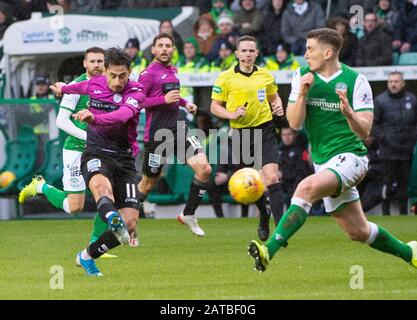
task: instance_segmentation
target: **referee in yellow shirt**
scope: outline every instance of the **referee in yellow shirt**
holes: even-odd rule
[[[278,174],[279,154],[277,137],[272,119],[273,115],[283,116],[284,112],[281,100],[277,92],[277,87],[274,77],[266,69],[258,67],[254,64],[259,52],[255,38],[251,36],[242,36],[237,42],[236,56],[240,64],[221,73],[215,82],[212,93],[211,113],[220,118],[229,119],[232,130],[232,142],[239,137],[240,146],[233,145],[233,154],[236,158],[239,151],[240,166],[245,167],[253,166],[255,163],[245,163],[246,155],[241,152],[244,147],[250,145],[250,154],[254,156],[254,162],[262,164],[262,173],[268,189],[270,200],[270,207],[277,226],[283,211],[283,194],[282,187],[279,182]],[[264,242],[269,236],[269,220],[270,214],[266,199],[265,193],[256,203],[260,213],[260,219],[258,231],[259,238]],[[261,129],[261,136],[256,136],[256,129]],[[258,147],[262,145],[262,153],[257,153]]]

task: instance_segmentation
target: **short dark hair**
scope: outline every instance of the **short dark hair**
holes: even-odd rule
[[[391,72],[387,75],[390,76],[398,75],[400,76],[402,80],[404,80],[404,76],[403,73],[397,70]]]
[[[255,37],[248,35],[246,35],[241,37],[237,40],[236,44],[236,48],[239,48],[240,43],[245,41],[249,41],[254,42],[257,46],[257,41]]]
[[[129,57],[125,54],[121,48],[117,47],[112,47],[105,51],[104,60],[104,64],[105,68],[107,68],[111,65],[116,66],[126,66],[129,70],[131,63],[131,61]]]
[[[153,46],[155,46],[157,41],[160,39],[167,38],[171,40],[173,46],[175,45],[173,36],[167,33],[162,33],[155,36],[155,37],[153,41]]]
[[[87,56],[89,53],[102,53],[103,55],[105,54],[105,50],[99,47],[91,47],[86,50],[84,54],[84,55],[85,60]]]
[[[333,50],[337,52],[341,50],[343,43],[343,37],[335,30],[328,28],[318,28],[320,29],[315,29],[308,32],[307,31],[306,38],[309,39],[315,39],[319,42],[327,44],[331,46],[332,46]]]

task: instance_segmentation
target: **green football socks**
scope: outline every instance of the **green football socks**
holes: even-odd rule
[[[408,245],[404,243],[396,238],[383,228],[374,224],[370,222],[368,223],[371,227],[371,238],[375,238],[367,242],[371,247],[375,249],[383,252],[388,253],[401,258],[407,262],[411,262],[412,256],[413,255],[412,248]]]
[[[52,186],[45,183],[42,187],[42,192],[46,197],[49,202],[57,208],[62,209],[64,209],[64,201],[66,197],[67,199],[67,193]]]
[[[269,255],[270,260],[282,246],[287,243],[288,239],[301,228],[301,227],[305,222],[308,216],[308,212],[304,209],[306,206],[301,207],[300,205],[292,204],[284,215],[281,219],[271,238],[267,241],[266,245],[268,249]],[[307,206],[308,209],[308,203]]]
[[[94,222],[93,229],[90,240],[90,243],[96,242],[96,241],[104,232],[108,230],[108,226],[101,218],[98,213],[97,213],[94,218]]]

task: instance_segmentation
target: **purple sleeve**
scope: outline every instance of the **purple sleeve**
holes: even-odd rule
[[[123,105],[119,108],[119,109],[113,112],[95,115],[94,116],[94,120],[93,124],[99,126],[103,126],[120,125],[125,123],[126,122],[136,114],[136,113],[140,110],[136,111],[131,106]]]
[[[181,98],[179,102],[181,104],[179,105],[185,107],[187,105],[188,101],[182,98]]]
[[[145,70],[146,71],[142,72],[138,80],[138,82],[142,85],[143,89],[143,91],[146,97],[142,105],[144,108],[156,106],[163,105],[165,104],[165,100],[164,96],[149,97],[151,93],[153,84],[153,78],[149,72]]]
[[[157,96],[159,97],[155,97],[145,98],[143,105],[143,107],[148,108],[146,107],[151,107],[155,106],[164,105],[165,103],[165,97],[163,96]]]
[[[80,82],[68,85],[62,87],[61,91],[65,94],[73,94],[88,95],[88,90],[89,80],[85,80]]]

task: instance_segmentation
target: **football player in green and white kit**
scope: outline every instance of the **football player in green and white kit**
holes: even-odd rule
[[[48,201],[57,208],[62,209],[67,213],[72,214],[78,213],[82,211],[84,207],[86,186],[81,171],[81,155],[86,146],[87,128],[87,124],[74,119],[72,116],[81,110],[88,108],[89,100],[89,96],[82,96],[75,94],[67,94],[63,96],[56,122],[59,128],[68,134],[63,147],[63,191],[56,188],[46,183],[42,176],[37,176],[33,178],[32,182],[23,189],[19,195],[19,202],[22,203],[27,199],[38,194],[44,194]],[[104,72],[104,49],[97,47],[93,47],[86,50],[83,65],[87,72],[74,79],[73,83],[87,80]],[[97,214],[94,221],[94,229],[90,240],[94,242],[103,232],[107,230],[107,226]]]
[[[304,125],[310,140],[315,173],[299,183],[291,201],[291,205],[281,220],[272,236],[264,245],[254,241],[250,242],[248,252],[255,260],[255,269],[262,273],[276,253],[305,222],[312,204],[322,198],[327,212],[331,214],[350,239],[367,244],[373,248],[399,257],[417,268],[417,241],[412,241],[407,244],[397,239],[382,227],[368,221],[363,211],[356,187],[366,175],[368,166],[367,150],[362,141],[369,135],[373,120],[373,104],[372,91],[366,78],[349,67],[339,62],[338,56],[343,43],[342,37],[334,30],[324,28],[313,30],[307,33],[307,49],[305,56],[309,66],[299,69],[294,76],[287,111],[287,119],[293,129],[298,130]]]

